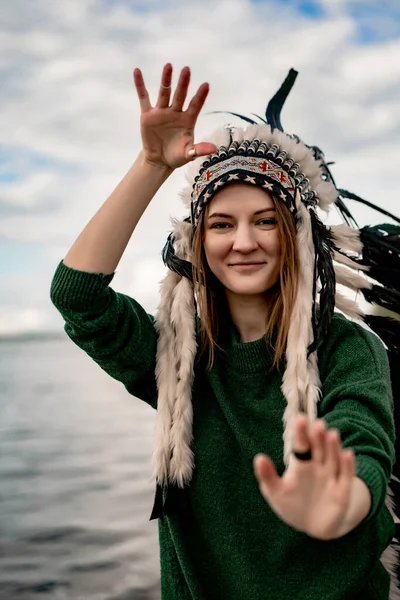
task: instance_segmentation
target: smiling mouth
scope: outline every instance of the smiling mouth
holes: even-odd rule
[[[266,264],[265,262],[254,262],[250,263],[233,263],[228,266],[237,270],[242,271],[248,271],[257,270]]]
[[[266,264],[263,260],[262,262],[248,262],[232,263],[228,265],[230,266],[257,266],[261,265]]]

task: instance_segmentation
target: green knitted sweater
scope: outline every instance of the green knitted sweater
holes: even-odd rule
[[[316,540],[284,524],[272,511],[259,492],[252,465],[254,455],[262,451],[272,458],[280,474],[284,471],[282,438],[285,401],[281,391],[282,373],[272,367],[272,354],[263,340],[241,344],[234,333],[225,345],[225,352],[217,353],[213,369],[207,370],[206,359],[199,358],[196,364],[193,392],[193,423],[195,467],[186,509],[159,522],[162,600],[387,600],[389,596],[389,576],[379,559],[394,534],[393,520],[384,502],[394,457],[394,423],[388,363],[385,349],[376,337],[343,317],[335,314],[327,341],[319,354],[322,394],[318,413],[330,426],[340,430],[344,446],[354,448],[358,475],[368,486],[372,495],[372,509],[364,522],[346,536],[333,541]],[[157,338],[153,318],[132,298],[114,291],[108,286],[113,277],[75,271],[61,263],[54,276],[51,293],[52,301],[64,318],[66,334],[110,375],[124,384],[129,393],[157,408],[157,394],[154,374]]]

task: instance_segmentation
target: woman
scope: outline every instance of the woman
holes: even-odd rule
[[[362,327],[333,312],[335,288],[332,256],[348,266],[337,270],[337,280],[375,292],[354,270],[368,268],[357,263],[353,250],[361,250],[354,231],[340,227],[330,234],[317,218],[316,207],[325,208],[338,197],[336,187],[321,174],[323,161],[299,140],[266,126],[249,128],[246,132],[224,129],[210,142],[194,143],[194,126],[208,94],[208,85],[203,83],[184,111],[190,76],[189,68],[184,68],[171,101],[172,66],[164,66],[157,104],[152,108],[140,70],[135,69],[134,78],[141,106],[142,151],[129,172],[79,236],[54,276],[51,298],[64,317],[66,333],[108,373],[122,382],[130,393],[158,409],[158,423],[154,460],[157,491],[153,517],[159,517],[162,598],[166,600],[333,599],[388,600],[391,575],[380,560],[394,535],[394,522],[384,502],[394,460],[394,425],[388,361],[382,342]],[[150,201],[173,170],[192,161],[187,197],[192,217],[176,225],[163,254],[171,270],[164,282],[156,321],[134,300],[108,287],[133,231]],[[336,292],[336,303],[349,312],[355,307]],[[319,285],[319,311],[314,305]]]

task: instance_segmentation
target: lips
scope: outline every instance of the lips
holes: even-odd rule
[[[266,263],[264,261],[260,262],[256,262],[252,261],[254,262],[248,262],[232,263],[228,266],[252,266],[264,264]]]
[[[245,263],[241,262],[243,263],[232,263],[228,266],[235,270],[245,272],[251,272],[256,271],[262,268],[266,263],[267,262],[259,262]]]
[[[264,261],[249,261],[247,262],[243,262],[231,263],[227,266],[257,266],[262,265],[267,263]]]

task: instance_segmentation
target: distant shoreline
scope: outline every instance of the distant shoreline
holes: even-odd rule
[[[60,340],[67,339],[66,334],[62,331],[55,331],[53,332],[27,332],[11,334],[3,335],[5,334],[0,334],[0,343],[13,342],[41,341]]]

